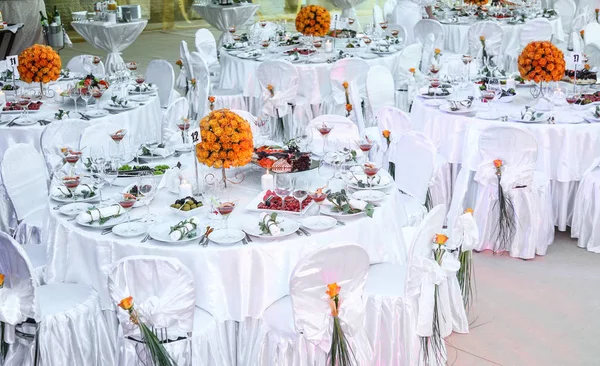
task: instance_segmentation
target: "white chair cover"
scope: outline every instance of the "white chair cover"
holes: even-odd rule
[[[272,22],[266,22],[266,24],[263,28],[260,24],[260,21],[252,25],[249,30],[250,37],[257,40],[261,42],[266,41],[276,36],[277,25]]]
[[[336,105],[345,106],[346,102],[345,90],[343,86],[344,81],[349,83],[348,89],[350,102],[353,107],[350,115],[356,121],[360,134],[363,135],[366,127],[363,116],[362,101],[366,96],[365,83],[366,85],[366,76],[370,66],[365,60],[352,58],[348,58],[336,61],[330,71],[330,77],[332,89],[332,96]]]
[[[589,16],[586,14],[580,14],[576,15],[573,21],[570,34],[569,35],[569,45],[573,48],[574,52],[583,52],[584,48],[584,42],[581,38],[580,31],[584,29],[589,20]]]
[[[358,129],[355,123],[345,117],[337,115],[321,115],[310,122],[306,128],[308,132],[306,133],[312,133],[313,138],[308,151],[322,151],[323,139],[317,128],[324,123],[328,126],[332,126],[333,128],[328,136],[328,150],[331,151],[343,149],[345,147],[355,146],[355,141],[359,141],[360,137]]]
[[[599,23],[594,21],[594,22],[589,23],[583,28],[585,32],[585,45],[593,44],[599,47],[600,47],[600,25]]]
[[[180,131],[177,125],[180,120],[185,117],[188,117],[189,113],[189,103],[185,97],[180,97],[171,103],[167,109],[164,115],[162,126],[162,137],[161,141],[164,142],[170,141],[171,139],[175,138],[174,135],[180,135]]]
[[[41,149],[49,172],[49,176],[60,167],[64,166],[64,157],[60,151],[60,147],[69,147],[75,150],[79,150],[82,146],[80,144],[80,140],[84,130],[92,124],[88,121],[84,121],[79,119],[69,119],[67,120],[55,121],[45,127],[41,135],[40,142]]]
[[[435,285],[440,285],[441,308],[448,310],[442,294],[448,293],[441,290],[447,274],[432,257],[432,244],[435,234],[441,233],[446,211],[445,206],[441,205],[433,208],[418,226],[411,242],[407,266],[394,265],[386,263],[372,265],[369,271],[367,283],[365,287],[365,296],[367,300],[367,310],[366,327],[371,344],[374,350],[375,359],[369,364],[378,365],[423,365],[419,337],[431,336],[432,332],[434,296]],[[451,268],[455,264],[451,256],[445,254],[444,259],[450,258],[442,267]],[[446,336],[448,332],[445,322],[442,322],[443,330],[442,336]]]
[[[89,55],[80,55],[74,57],[70,59],[65,68],[68,69],[72,72],[79,73],[86,76],[88,72],[84,69],[84,60],[88,57],[92,58],[95,56]],[[92,70],[92,74],[97,77],[101,77],[105,75],[105,68],[104,64],[101,60]]]
[[[265,311],[265,318],[272,319],[266,322],[263,331],[256,344],[256,348],[261,350],[257,364],[269,365],[325,365],[330,347],[332,322],[331,310],[326,292],[328,284],[335,282],[341,287],[339,296],[341,305],[339,315],[342,327],[354,354],[357,365],[369,365],[372,353],[364,327],[364,303],[362,296],[369,264],[369,257],[365,250],[356,244],[340,242],[313,252],[305,257],[296,265],[290,279],[290,296],[279,300]],[[289,322],[288,318],[283,319],[282,303],[287,302],[285,307],[289,312],[290,298],[293,311],[293,333],[287,333],[273,327],[278,326],[280,322]],[[278,318],[271,312],[280,311]]]
[[[230,111],[237,114],[249,123],[253,135],[253,139],[256,143],[256,139],[259,133],[258,127],[256,123],[257,118],[254,116],[249,112],[244,110],[232,109]]]
[[[387,0],[384,2],[383,11],[383,16],[385,21],[388,21],[396,6],[397,2],[396,0]],[[403,39],[406,39],[406,32]]]
[[[265,61],[258,67],[257,74],[258,80],[262,90],[262,97],[263,105],[262,112],[271,117],[283,117],[291,113],[291,108],[290,104],[293,103],[297,95],[299,80],[299,75],[295,66],[288,61],[280,60]],[[274,97],[267,88],[269,84],[274,87]]]
[[[419,71],[419,66],[422,53],[423,47],[419,42],[408,46],[402,50],[400,55],[397,59],[393,72],[395,81],[396,89],[398,89],[397,102],[398,107],[404,111],[408,112],[417,88],[412,75],[409,71],[412,68]]]
[[[545,18],[537,18],[529,20],[521,27],[519,36],[521,48],[523,48],[529,43],[533,41],[547,41],[551,40],[553,31],[552,26],[549,20]]]
[[[190,84],[190,88],[188,94],[188,100],[190,107],[191,115],[199,119],[208,114],[208,97],[211,91],[210,78],[209,70],[201,56],[198,52],[192,52],[189,59],[191,67],[190,67],[192,78],[196,78],[196,86],[194,87]]]
[[[390,32],[394,30],[398,31],[398,33],[397,38],[402,39],[400,40],[405,41],[407,36],[407,32],[405,27],[401,25],[398,24],[388,23],[388,31],[390,31]]]
[[[330,2],[336,7],[341,9],[341,19],[351,18],[355,19],[355,23],[351,26],[355,29],[361,29],[359,19],[357,15],[355,7],[365,0],[331,0]],[[333,20],[333,14],[332,17]]]
[[[43,156],[37,151],[33,145],[20,143],[13,145],[6,150],[1,165],[1,171],[4,186],[16,213],[17,219],[22,221],[17,228],[14,236],[19,242],[36,244],[40,242],[40,234],[48,198],[48,178],[46,166]]]
[[[561,18],[561,22],[564,30],[567,35],[571,33],[576,10],[576,3],[572,0],[557,0],[554,6],[554,8],[558,13]]]
[[[493,208],[498,198],[497,176],[493,161],[500,158],[503,162],[503,167],[501,183],[505,196],[509,197],[513,203],[516,223],[514,239],[510,246],[510,256],[528,259],[534,258],[536,254],[545,255],[548,246],[554,241],[554,228],[551,214],[552,210],[551,204],[548,200],[548,182],[547,178],[542,182],[535,182],[534,177],[538,151],[537,142],[531,132],[521,128],[497,126],[484,129],[481,133],[479,140],[479,148],[482,162],[477,169],[475,179],[479,185],[476,202],[474,209],[481,240],[477,250],[494,249],[496,237],[495,230],[498,220],[498,212]]]
[[[196,51],[199,52],[209,68],[209,69],[214,66],[217,66],[219,63],[217,55],[217,50],[216,41],[213,34],[209,30],[205,28],[200,28],[195,34],[195,43]]]
[[[381,22],[384,22],[384,16],[383,12],[381,8],[378,4],[375,4],[373,7],[373,24],[376,28]]]
[[[435,48],[443,49],[445,34],[444,28],[438,20],[426,19],[420,19],[414,27],[414,34],[416,41],[420,42],[423,46],[422,70],[427,70],[433,56],[433,52]]]
[[[158,94],[160,101],[161,107],[164,108],[168,107],[171,101],[171,96],[174,91],[174,87],[175,79],[173,67],[167,60],[152,60],[148,65],[145,75],[146,75],[146,82],[151,83],[156,85],[158,89]]]
[[[393,157],[396,156],[395,149],[396,144],[392,142],[406,132],[411,130],[411,121],[410,116],[398,108],[388,106],[384,106],[375,111],[375,118],[377,121],[377,136],[370,135],[369,138],[378,142],[380,148],[376,152],[374,160],[381,165],[384,169],[388,168],[389,157]],[[392,143],[388,147],[387,142],[382,135],[383,130],[389,130]]]
[[[395,93],[393,76],[392,75],[388,68],[380,65],[375,65],[368,70],[366,81],[366,90],[368,99],[368,103],[372,112],[379,110],[382,106],[388,106],[392,107],[395,106]]]
[[[588,64],[593,65],[600,65],[600,46],[595,44],[587,44],[585,47],[585,52],[584,52],[588,59]]]
[[[485,37],[486,49],[494,54],[498,55],[501,49],[503,37],[503,32],[502,28],[498,23],[490,21],[480,21],[471,25],[468,30],[468,35],[469,51],[472,56],[479,57],[482,49],[482,45],[480,39],[481,35]]]
[[[428,187],[434,172],[435,166],[435,146],[420,133],[415,131],[409,131],[399,136],[396,140],[392,140],[392,144],[395,144],[395,155],[389,157],[395,164],[396,185],[398,189],[412,197],[422,204],[425,202]]]
[[[28,318],[34,319],[40,325],[37,334],[39,354],[39,365],[115,365],[114,354],[114,340],[109,333],[100,304],[99,296],[92,288],[82,285],[58,283],[36,287],[32,265],[23,249],[5,233],[0,233],[0,272],[6,275],[4,288],[0,290],[0,320],[12,324],[17,324]],[[4,365],[34,365],[34,344],[22,339],[10,346]]]
[[[405,43],[405,45],[411,45],[416,42],[414,27],[422,18],[421,11],[421,6],[419,2],[416,2],[403,0],[397,2],[392,12],[389,17],[389,22],[395,24],[399,24],[404,26],[407,32]]]
[[[594,253],[600,253],[600,171],[598,168],[600,165],[600,158],[597,158],[583,175],[583,177],[579,184],[574,203],[573,218],[571,228],[571,237],[578,238],[578,246]]]

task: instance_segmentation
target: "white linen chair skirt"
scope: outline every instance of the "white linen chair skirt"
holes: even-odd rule
[[[577,245],[581,248],[585,248],[589,251],[595,253],[600,253],[600,169],[595,169],[586,174],[580,182],[574,204],[573,220],[571,228],[571,238],[578,238]]]
[[[215,97],[214,110],[226,108],[229,109],[247,110],[246,100],[239,91],[228,89],[214,89],[211,95]],[[207,113],[210,108],[206,108]]]
[[[37,297],[40,303],[42,317],[38,334],[40,355],[39,366],[72,365],[85,365],[95,366],[116,365],[114,347],[116,340],[109,330],[100,305],[99,295],[90,287],[84,285],[62,284],[43,285],[37,288]],[[32,344],[28,344],[23,341],[18,341],[9,348],[4,366],[14,366],[33,365],[34,355],[34,348]],[[51,306],[44,306],[48,301]]]
[[[397,2],[395,7],[389,17],[390,23],[403,25],[406,30],[406,36],[405,45],[410,45],[416,42],[414,34],[414,27],[422,17],[421,14],[421,5],[411,1],[402,0]]]

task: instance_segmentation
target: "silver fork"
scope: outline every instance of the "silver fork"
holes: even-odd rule
[[[150,236],[148,233],[141,241],[141,243],[144,243],[149,240]]]

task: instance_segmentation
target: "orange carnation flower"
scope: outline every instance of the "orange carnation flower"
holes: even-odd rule
[[[341,288],[335,281],[334,283],[328,284],[326,294],[332,299],[339,295]]]

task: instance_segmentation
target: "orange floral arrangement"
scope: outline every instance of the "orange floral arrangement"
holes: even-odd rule
[[[253,150],[253,138],[250,126],[247,121],[227,109],[219,109],[221,110],[212,111],[200,121],[200,129],[202,141],[196,145],[196,154],[198,161],[210,167],[219,168],[226,168],[243,166],[247,164],[251,161]]]
[[[465,0],[464,3],[464,4],[469,5],[474,5],[480,7],[481,7],[487,4],[488,2],[488,0]]]
[[[314,5],[310,5],[301,9],[297,15],[295,20],[296,30],[304,35],[325,36],[329,30],[331,21],[331,17],[329,11],[322,6]]]
[[[549,41],[530,42],[522,51],[518,58],[518,66],[521,77],[526,80],[532,80],[537,83],[541,82],[560,81],[564,75],[565,69],[565,62],[563,52],[561,51]]]
[[[60,77],[61,63],[60,56],[49,46],[36,44],[24,50],[19,56],[19,62],[18,69],[21,80],[27,83],[48,83],[56,80]]]

